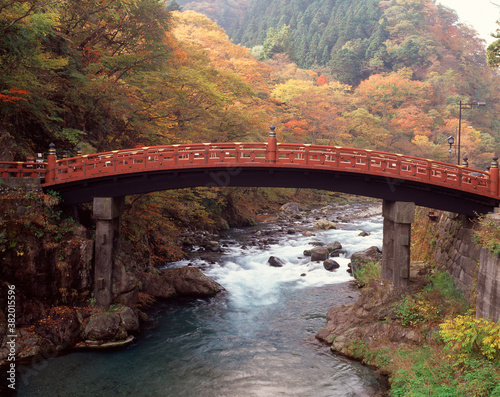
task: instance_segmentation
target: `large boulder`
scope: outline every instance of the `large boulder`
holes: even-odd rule
[[[300,210],[299,204],[295,202],[291,202],[284,204],[280,209],[280,211],[284,212],[286,214],[295,214],[299,212]]]
[[[175,269],[168,269],[159,274],[145,273],[137,273],[136,277],[139,281],[143,293],[156,298],[165,299],[181,296],[190,297],[207,297],[212,296],[224,290],[222,286],[202,273],[200,269],[188,266],[187,267]]]
[[[272,267],[283,267],[285,263],[282,259],[279,258],[274,256],[270,256],[267,263]]]
[[[326,219],[318,219],[314,224],[314,228],[317,229],[328,230],[337,228],[337,224],[336,224],[333,222]]]
[[[396,320],[395,305],[401,299],[402,291],[394,288],[391,281],[385,280],[378,280],[367,285],[358,300],[354,304],[334,306],[328,310],[326,326],[315,337],[331,345],[331,350],[351,357],[355,357],[354,350],[355,344],[351,343],[355,340],[362,342],[372,348],[381,348],[381,347],[406,349],[422,342],[422,336],[421,332],[404,327],[399,322],[387,323],[381,322],[382,318]]]
[[[176,291],[173,285],[167,279],[163,277],[159,274],[148,273],[144,272],[140,272],[135,275],[139,281],[142,292],[153,297],[162,299],[166,299],[174,297],[176,295]]]
[[[360,267],[369,262],[379,262],[382,258],[382,253],[378,247],[372,246],[365,250],[352,254],[351,259],[349,266],[353,275],[355,276]]]
[[[319,261],[323,261],[329,258],[329,252],[327,248],[325,247],[314,247],[311,251],[311,260],[312,262]]]
[[[200,269],[188,266],[187,267],[176,269],[169,269],[164,271],[161,275],[167,282],[168,284],[172,285],[177,295],[189,297],[207,297],[212,296],[224,290],[222,286],[202,273]]]
[[[115,340],[121,325],[121,317],[117,312],[105,311],[104,312],[98,313],[89,318],[84,330],[84,336],[86,339],[102,341],[108,341]]]
[[[135,314],[134,310],[127,306],[121,306],[116,312],[120,317],[121,322],[120,325],[129,333],[137,333],[139,330],[139,320],[138,315]]]

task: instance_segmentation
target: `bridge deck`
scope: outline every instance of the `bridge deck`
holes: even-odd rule
[[[266,143],[214,143],[156,146],[113,151],[56,160],[55,155],[49,156],[48,162],[43,164],[32,162],[16,163],[0,162],[1,177],[45,177],[44,187],[67,192],[72,189],[77,190],[83,186],[95,185],[128,179],[139,183],[140,178],[152,178],[155,173],[163,175],[176,171],[180,175],[196,172],[205,173],[222,169],[228,170],[249,176],[250,168],[256,173],[273,170],[283,177],[287,170],[298,173],[311,172],[316,175],[322,172],[332,175],[355,178],[360,185],[358,190],[363,194],[363,180],[377,180],[378,185],[399,181],[407,186],[417,186],[421,189],[440,190],[449,196],[457,195],[469,197],[471,201],[484,201],[489,206],[496,205],[500,199],[498,193],[498,168],[488,172],[461,166],[409,156],[384,152],[342,147],[270,142]],[[233,176],[235,185],[246,185],[243,181]],[[283,182],[275,179],[275,186],[282,186]],[[262,180],[266,187],[274,183]],[[321,188],[321,183],[313,184],[316,188]],[[203,185],[215,186],[206,181]],[[368,192],[370,196],[378,196],[372,192]],[[260,183],[253,181],[252,186]],[[198,180],[190,183],[202,183]],[[166,184],[163,189],[169,188]]]

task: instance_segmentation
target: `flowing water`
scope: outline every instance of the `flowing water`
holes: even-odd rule
[[[31,397],[78,396],[166,396],[170,397],[255,396],[373,396],[380,387],[376,373],[360,364],[332,354],[327,347],[316,341],[314,336],[325,324],[327,310],[334,305],[354,302],[357,293],[348,282],[352,277],[346,272],[349,259],[345,257],[335,258],[341,267],[334,272],[325,271],[321,262],[311,263],[302,251],[312,248],[309,242],[341,242],[348,255],[375,245],[382,247],[382,218],[377,216],[342,225],[336,230],[316,232],[315,237],[305,237],[301,234],[289,235],[264,249],[253,246],[242,247],[243,241],[256,233],[274,234],[272,226],[261,225],[256,227],[231,231],[225,238],[225,253],[210,261],[198,259],[190,261],[226,288],[226,292],[210,299],[162,303],[148,313],[152,320],[132,345],[118,350],[108,351],[78,352],[47,360],[32,367],[29,373],[18,377],[18,395]],[[282,268],[270,267],[266,262],[271,254],[286,262]],[[371,232],[369,237],[357,236],[361,230]],[[168,266],[186,266],[186,260]]]

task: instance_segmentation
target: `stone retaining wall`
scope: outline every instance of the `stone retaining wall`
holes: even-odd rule
[[[434,253],[434,258],[438,268],[448,271],[452,276],[456,284],[472,302],[476,301],[476,317],[490,318],[496,321],[500,320],[500,256],[493,254],[488,250],[477,245],[473,242],[474,231],[479,227],[477,223],[472,222],[465,216],[444,212],[441,216],[439,222],[439,230]]]

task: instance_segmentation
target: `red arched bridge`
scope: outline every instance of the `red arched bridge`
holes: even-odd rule
[[[495,157],[489,172],[421,158],[384,152],[342,147],[305,144],[277,143],[273,127],[267,143],[207,143],[145,147],[57,159],[53,144],[45,162],[0,162],[1,177],[43,177],[42,188],[58,191],[67,205],[91,201],[95,197],[119,197],[131,194],[198,186],[232,186],[291,187],[312,188],[349,193],[394,201],[413,202],[418,205],[470,215],[490,212],[500,203],[498,162]]]

